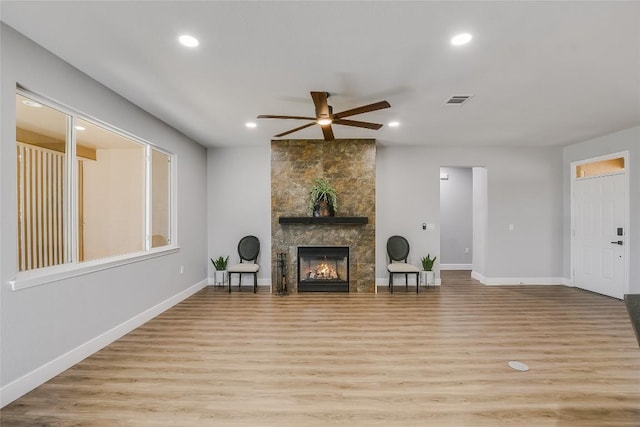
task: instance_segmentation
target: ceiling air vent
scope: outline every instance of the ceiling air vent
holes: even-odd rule
[[[451,96],[448,100],[447,99],[443,105],[452,106],[458,106],[462,105],[468,101],[472,96],[473,95],[453,95],[455,96]]]

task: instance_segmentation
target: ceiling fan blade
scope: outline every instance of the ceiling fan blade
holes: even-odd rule
[[[285,132],[279,134],[274,136],[275,137],[281,137],[289,134],[303,129],[314,125],[317,124],[314,122],[312,122],[304,125]]]
[[[330,108],[327,101],[328,96],[328,92],[319,92],[311,91],[310,93],[314,103],[317,117],[318,118],[324,117],[329,118],[331,117],[331,113]]]
[[[267,118],[282,119],[286,119],[307,120],[314,120],[315,122],[316,118],[314,117],[295,116],[277,115],[258,115],[257,118]]]
[[[382,124],[367,122],[357,121],[345,119],[334,119],[333,122],[335,124],[350,126],[365,128],[377,130],[383,126]]]
[[[335,139],[334,136],[331,125],[323,125],[325,126],[321,126],[323,133],[325,141],[332,141]]]
[[[368,112],[374,111],[390,107],[390,104],[386,101],[381,101],[375,103],[363,106],[337,113],[334,116],[334,118],[338,119],[349,116],[361,114]]]

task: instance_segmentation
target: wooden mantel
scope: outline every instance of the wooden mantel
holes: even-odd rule
[[[346,217],[335,216],[315,217],[308,216],[298,217],[291,217],[279,216],[279,224],[307,224],[311,225],[324,224],[342,224],[361,225],[368,224],[368,217],[364,216]]]

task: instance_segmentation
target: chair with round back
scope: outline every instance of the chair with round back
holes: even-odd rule
[[[419,293],[419,276],[420,270],[417,266],[407,263],[407,259],[409,254],[410,248],[408,241],[402,236],[395,235],[388,238],[387,243],[387,252],[389,259],[388,271],[389,273],[389,288],[391,293],[393,293],[393,274],[405,274],[405,285],[408,289],[408,278],[409,274],[416,274],[416,293]]]
[[[260,251],[260,243],[258,238],[254,236],[245,236],[238,242],[238,254],[241,261],[237,264],[232,266],[227,269],[228,274],[229,294],[231,291],[231,274],[239,274],[239,289],[242,283],[242,274],[253,274],[254,278],[254,285],[253,290],[255,294],[257,290],[257,274],[259,270],[259,264],[256,262]]]

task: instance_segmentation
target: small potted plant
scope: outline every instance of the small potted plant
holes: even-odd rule
[[[313,217],[324,216],[334,216],[338,206],[337,201],[337,194],[335,190],[327,180],[322,178],[316,178],[314,181],[314,185],[309,196],[309,212]]]
[[[421,261],[424,272],[423,271],[424,282],[427,286],[431,285],[435,285],[435,273],[431,270],[433,270],[433,266],[438,256],[431,258],[429,253],[426,257],[421,258]]]
[[[229,256],[225,258],[221,256],[215,259],[211,258],[211,261],[215,269],[214,276],[214,282],[223,286],[225,285],[226,269],[228,264]]]

